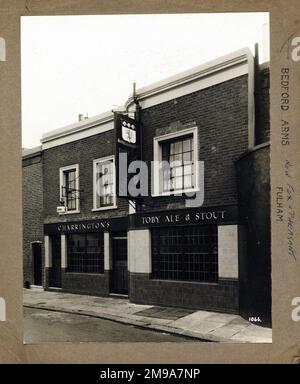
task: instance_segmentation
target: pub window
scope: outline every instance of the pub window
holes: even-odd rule
[[[116,208],[116,196],[115,173],[115,169],[114,156],[111,156],[99,159],[93,161],[93,173],[94,174],[93,189],[94,194],[93,201],[93,210],[97,210],[108,209]]]
[[[104,237],[103,232],[98,233],[72,234],[68,235],[67,245],[68,263],[68,272],[87,273],[104,273]]]
[[[75,213],[79,212],[79,168],[78,164],[69,166],[60,168],[60,201],[66,208],[66,213]]]
[[[193,142],[193,136],[188,136],[183,138],[175,139],[168,141],[162,143],[162,160],[168,162],[169,166],[167,169],[162,169],[162,188],[163,192],[189,189],[194,187],[194,165]]]
[[[217,232],[217,226],[213,225],[201,226],[166,228],[156,228],[152,229],[152,278],[159,279],[207,282],[216,282],[218,279],[218,255]]]
[[[198,147],[197,132],[197,126],[154,138],[154,181],[153,196],[169,195],[190,192],[194,192],[198,190],[197,173]]]

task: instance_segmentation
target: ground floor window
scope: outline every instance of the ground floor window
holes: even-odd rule
[[[96,233],[76,234],[68,235],[67,245],[68,253],[68,272],[93,273],[104,273],[104,237],[103,233]]]
[[[217,226],[213,225],[207,226],[192,226],[169,228],[156,228],[152,229],[152,277],[160,279],[213,282],[218,280],[218,255],[217,232]]]

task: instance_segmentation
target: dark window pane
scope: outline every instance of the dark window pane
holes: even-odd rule
[[[77,206],[77,196],[78,192],[76,189],[76,171],[77,170],[73,169],[72,170],[64,171],[64,187],[63,185],[64,193],[64,197],[67,209],[70,211],[71,210],[76,210]]]
[[[89,233],[87,234],[76,234],[68,235],[67,243],[68,247],[68,272],[91,273],[104,273],[104,237],[103,233]]]
[[[168,228],[156,228],[152,230],[152,277],[159,279],[181,280],[194,281],[205,281],[210,282],[217,281],[218,277],[217,233],[217,227],[213,225],[207,226]]]
[[[171,141],[167,141],[162,143],[162,161],[168,161],[170,167],[170,171],[163,170],[163,186],[162,184],[163,191],[173,191],[180,190],[184,188],[193,188],[193,170],[194,166],[193,151],[193,139],[190,135],[190,137],[179,138]]]
[[[114,205],[114,171],[113,167],[114,165],[113,160],[106,160],[104,161],[99,161],[96,166],[96,172],[97,194],[97,208]]]

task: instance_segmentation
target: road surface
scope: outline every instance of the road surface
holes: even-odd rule
[[[131,325],[123,324],[104,319],[95,318],[83,315],[71,314],[31,308],[24,308],[24,325],[25,343],[52,342],[199,342],[201,341],[146,329],[142,329]]]

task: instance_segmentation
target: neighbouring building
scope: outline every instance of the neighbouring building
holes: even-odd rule
[[[34,285],[42,285],[44,270],[42,254],[42,250],[44,239],[43,222],[43,193],[42,160],[42,147],[40,146],[30,149],[24,149],[22,158],[23,174],[23,259],[23,270],[24,282],[29,282]]]
[[[26,284],[43,285],[44,289],[103,296],[115,294],[128,296],[130,301],[137,303],[186,307],[240,314],[245,317],[260,317],[263,325],[271,324],[270,190],[269,122],[269,64],[258,65],[250,51],[246,48],[138,90],[126,102],[124,108],[129,115],[138,119],[141,126],[141,158],[148,166],[149,196],[137,201],[135,206],[125,197],[116,197],[116,132],[113,112],[108,112],[47,133],[41,139],[42,146],[32,150],[24,150],[23,159],[24,191],[24,277]],[[186,204],[188,193],[197,192],[201,189],[197,176],[197,161],[204,161],[204,204],[199,207]],[[155,165],[151,167],[152,160],[167,161],[172,164],[167,182],[161,169]],[[97,179],[106,174],[105,194],[97,195]],[[58,213],[58,206],[66,207]]]

